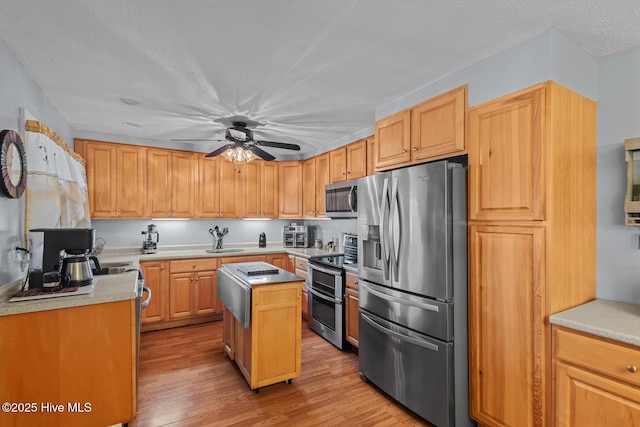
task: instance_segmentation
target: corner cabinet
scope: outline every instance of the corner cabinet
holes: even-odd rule
[[[467,102],[467,86],[462,86],[380,120],[375,123],[375,166],[376,170],[382,170],[414,164],[465,153],[465,118]]]
[[[143,218],[147,216],[146,204],[147,184],[146,156],[147,152],[146,147],[79,139],[75,139],[75,151],[85,159],[87,179],[90,214],[92,218]]]
[[[596,278],[595,227],[596,204],[595,200],[596,110],[594,102],[553,82],[547,82],[471,108],[468,115],[469,199],[469,311],[470,415],[484,426],[552,426],[551,332],[547,316],[594,299]]]
[[[640,348],[632,345],[616,342],[553,325],[554,351],[554,369],[556,381],[556,396],[555,425],[559,427],[579,426],[584,427],[617,426],[640,426],[640,374],[637,370],[640,365]]]

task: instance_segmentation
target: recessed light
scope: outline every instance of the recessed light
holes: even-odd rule
[[[131,122],[123,122],[122,124],[125,126],[131,127],[140,128],[143,126],[137,123]]]
[[[120,102],[121,102],[128,105],[135,106],[139,105],[140,103],[140,101],[134,99],[126,98],[119,98]]]

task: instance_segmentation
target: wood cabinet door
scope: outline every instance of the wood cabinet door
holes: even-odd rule
[[[270,162],[261,162],[261,217],[266,218],[278,218],[279,197],[278,162],[272,161]]]
[[[125,145],[116,145],[115,149],[117,170],[115,177],[116,181],[115,187],[117,202],[117,209],[118,217],[125,218],[140,218],[147,217],[146,211],[147,203],[146,199],[147,195],[146,148],[144,147]]]
[[[244,195],[242,170],[233,163],[225,160],[221,159],[219,165],[220,176],[219,181],[220,210],[219,217],[228,218],[240,218],[242,215]]]
[[[543,282],[544,262],[543,257],[544,227],[474,225],[470,226],[470,242],[469,265],[470,269],[469,306],[470,414],[481,424],[488,426],[543,426],[545,418],[545,385],[544,366],[547,354],[544,324]]]
[[[149,149],[147,152],[147,203],[149,216],[153,218],[167,218],[171,216],[172,211],[171,196],[172,171],[171,166],[171,152],[167,150],[157,149]]]
[[[325,153],[315,157],[315,167],[316,171],[315,188],[315,198],[316,208],[315,206],[316,217],[325,217],[325,186],[330,184],[330,177],[329,175],[330,165],[329,153]]]
[[[341,182],[347,180],[347,155],[345,146],[337,149],[335,149],[329,152],[330,164],[329,170],[330,172],[330,184]]]
[[[217,271],[205,271],[203,272],[194,273],[194,290],[193,294],[194,298],[194,306],[193,315],[200,315],[216,313],[218,309],[217,286]]]
[[[286,254],[271,254],[267,255],[267,263],[271,264],[275,266],[284,270],[286,270],[287,264],[288,255]]]
[[[168,292],[168,270],[166,261],[150,261],[148,262],[142,262],[140,266],[145,279],[145,286],[151,290],[152,296],[149,305],[142,310],[142,323],[152,323],[167,320],[168,316],[167,294]]]
[[[279,218],[302,218],[302,163],[298,161],[279,162],[279,168],[280,212]]]
[[[198,216],[202,218],[211,218],[219,216],[220,208],[220,175],[219,164],[222,160],[218,157],[210,158],[200,156],[198,160],[199,180]]]
[[[366,174],[367,176],[374,175],[375,173],[375,138],[372,136],[366,139],[367,151],[367,167]]]
[[[347,180],[357,179],[366,176],[367,160],[367,151],[366,140],[363,139],[350,144],[346,148]]]
[[[383,169],[387,169],[396,166],[409,164],[411,160],[410,146],[411,146],[410,130],[411,126],[411,114],[410,110],[404,110],[380,120],[375,123],[375,162],[376,168]]]
[[[345,289],[345,299],[346,313],[345,317],[346,325],[346,340],[354,346],[359,348],[359,324],[358,326],[359,318],[358,310],[359,302],[359,291],[350,288]]]
[[[314,218],[316,215],[316,159],[314,158],[303,161],[303,216],[306,218]]]
[[[192,273],[178,273],[174,274],[170,274],[169,289],[169,319],[175,319],[189,317],[192,315],[193,289],[194,277]]]
[[[118,171],[115,144],[87,141],[76,141],[77,145],[84,144],[83,151],[87,161],[86,166],[86,171],[90,212],[92,218],[113,218],[117,217],[117,191],[116,184]]]
[[[241,165],[241,179],[243,183],[244,202],[243,211],[243,217],[248,218],[257,218],[261,216],[261,181],[260,176],[261,172],[260,168],[261,166],[259,160]]]
[[[543,126],[545,98],[543,87],[539,85],[531,89],[524,90],[472,108],[469,113],[469,144],[468,148],[469,160],[469,219],[514,220],[543,220],[545,194],[544,177],[544,142]]]
[[[181,218],[190,218],[194,217],[196,212],[197,190],[197,153],[181,152],[171,152],[172,173],[171,188],[172,209],[171,216]]]
[[[411,152],[413,162],[422,162],[435,157],[440,157],[444,155],[452,155],[464,152],[464,122],[466,102],[466,85],[438,96],[416,106],[411,109]]]
[[[640,425],[640,392],[637,387],[599,375],[587,370],[556,362],[555,364],[557,392],[556,401],[556,426],[564,427],[636,426]]]

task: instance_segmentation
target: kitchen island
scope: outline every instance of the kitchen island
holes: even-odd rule
[[[218,269],[218,296],[224,305],[223,314],[224,329],[223,342],[227,356],[237,364],[252,390],[279,382],[289,382],[301,373],[301,298],[303,278],[264,262],[247,262],[242,263],[222,264]]]

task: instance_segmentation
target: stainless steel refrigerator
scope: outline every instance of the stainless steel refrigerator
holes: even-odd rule
[[[468,415],[467,296],[466,157],[444,160],[391,171],[360,179],[358,183],[358,248],[360,256],[359,271],[359,347],[360,369],[362,376],[393,398],[436,426],[470,426],[475,424]]]

